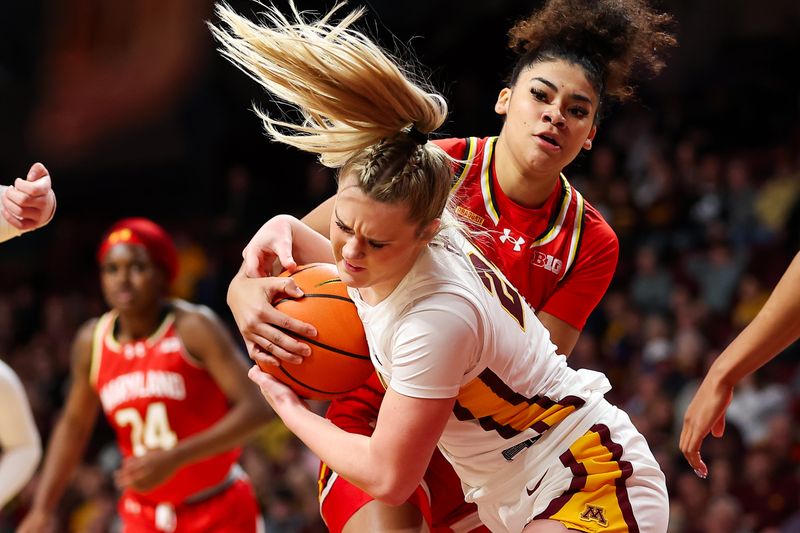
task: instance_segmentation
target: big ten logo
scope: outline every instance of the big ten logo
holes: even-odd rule
[[[551,255],[536,251],[533,255],[531,263],[537,267],[543,268],[557,275],[560,273],[563,267],[563,261]]]

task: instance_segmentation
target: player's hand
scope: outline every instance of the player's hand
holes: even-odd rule
[[[702,459],[700,449],[702,442],[709,433],[718,438],[723,435],[725,427],[725,414],[733,395],[733,387],[718,383],[710,374],[702,383],[684,415],[684,423],[680,437],[679,446],[687,461],[699,477],[704,478],[708,477],[708,468]]]
[[[246,276],[254,278],[272,275],[276,258],[285,271],[293,272],[297,269],[297,265],[292,255],[292,247],[293,241],[291,227],[287,217],[278,215],[266,222],[252,238],[242,252],[244,263],[244,271]]]
[[[49,172],[41,163],[34,163],[29,170],[25,180],[19,178],[15,180],[14,184],[6,189],[1,199],[2,207],[0,211],[9,224],[23,231],[27,231],[39,228],[47,224],[53,216],[56,205],[55,195],[52,188]]]
[[[54,531],[55,522],[53,513],[43,510],[32,508],[17,529],[17,533],[50,533]]]
[[[248,376],[252,381],[258,385],[264,397],[278,416],[285,420],[290,414],[290,410],[298,407],[307,408],[305,403],[291,388],[277,380],[271,375],[262,371],[256,364],[248,371]]]
[[[279,294],[295,298],[303,296],[302,291],[290,277],[248,278],[241,271],[232,280],[227,293],[227,301],[246,346],[249,355],[254,361],[271,365],[278,366],[281,360],[297,364],[311,353],[309,346],[296,340],[282,330],[289,331],[311,338],[317,335],[316,329],[311,325],[291,317],[275,309],[271,304]]]
[[[121,467],[114,474],[115,483],[121,489],[131,488],[137,491],[147,491],[159,486],[171,477],[180,465],[175,459],[174,454],[164,450],[152,450],[139,457],[130,457],[125,459]]]

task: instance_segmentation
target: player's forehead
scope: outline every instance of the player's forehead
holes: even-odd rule
[[[151,263],[152,260],[146,248],[141,245],[126,243],[120,243],[112,246],[105,255],[102,262],[104,264],[110,264],[124,262],[142,262]]]

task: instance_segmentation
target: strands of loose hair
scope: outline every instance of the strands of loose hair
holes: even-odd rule
[[[293,106],[303,116],[301,121],[280,120],[259,109],[255,109],[271,139],[320,155],[321,163],[334,168],[340,167],[358,152],[398,133],[412,125],[423,133],[433,132],[445,121],[447,105],[441,96],[423,87],[365,35],[353,29],[352,25],[363,15],[364,9],[357,9],[336,22],[332,21],[333,16],[344,4],[338,4],[320,19],[309,20],[290,2],[292,17],[288,18],[273,6],[266,7],[261,25],[237,14],[224,4],[217,4],[216,11],[222,24],[209,26],[221,45],[221,53],[278,99]]]
[[[549,0],[543,7],[515,24],[509,32],[509,47],[520,55],[520,62],[515,69],[516,75],[526,64],[549,57],[578,58],[583,65],[589,65],[597,76],[598,88],[607,95],[623,101],[634,93],[629,79],[635,74],[657,74],[665,65],[662,55],[665,49],[676,44],[676,39],[669,29],[673,20],[669,14],[657,12],[643,0]]]

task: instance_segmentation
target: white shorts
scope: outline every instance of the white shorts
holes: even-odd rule
[[[546,519],[559,521],[568,528],[589,533],[662,533],[667,530],[669,505],[665,479],[644,438],[635,428],[626,413],[610,405],[586,433],[564,448],[557,460],[543,464],[536,454],[536,446],[524,451],[513,463],[515,472],[501,485],[485,491],[476,501],[481,519],[493,532],[520,532],[531,520]]]

